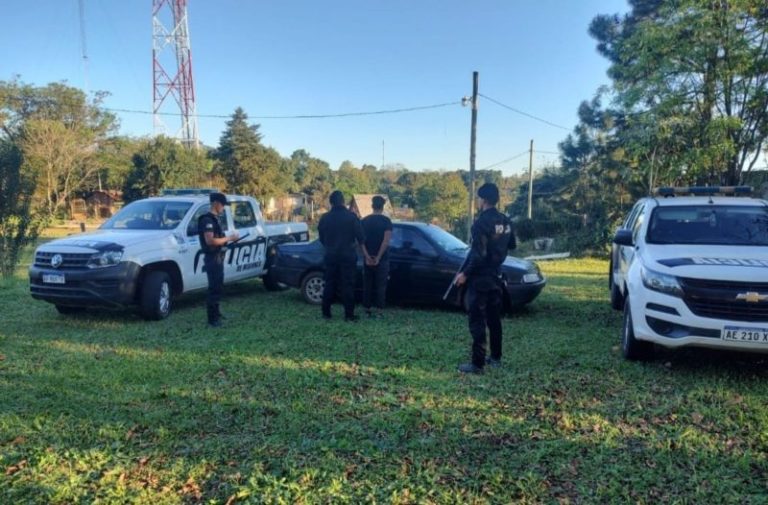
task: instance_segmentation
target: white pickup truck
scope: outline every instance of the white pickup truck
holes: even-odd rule
[[[33,298],[50,302],[63,314],[78,312],[88,307],[122,308],[135,305],[146,319],[163,319],[170,314],[173,299],[181,294],[207,287],[197,227],[198,218],[210,210],[209,190],[171,190],[162,196],[135,201],[127,205],[95,231],[50,241],[37,248],[29,273],[31,294]],[[286,242],[301,242],[310,239],[306,223],[265,223],[257,200],[248,196],[227,195],[228,204],[221,220],[223,231],[237,230],[241,239],[227,247],[225,259],[225,284],[261,276],[267,289],[273,290],[281,288],[269,275],[268,262],[275,245]]]

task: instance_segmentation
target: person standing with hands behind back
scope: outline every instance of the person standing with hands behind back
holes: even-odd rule
[[[509,218],[495,209],[499,199],[499,192],[496,184],[486,183],[477,190],[479,214],[471,229],[471,247],[466,265],[457,275],[454,282],[458,287],[466,283],[469,306],[469,328],[472,338],[472,362],[458,366],[461,373],[482,373],[485,364],[495,367],[501,366],[502,346],[502,326],[500,316],[502,304],[502,286],[500,280],[500,267],[505,260],[509,250],[515,249],[516,242]],[[490,346],[490,357],[486,358],[486,326],[488,327]]]
[[[219,306],[222,297],[224,278],[224,269],[223,265],[226,246],[228,242],[237,240],[240,236],[236,231],[227,238],[224,234],[219,219],[224,211],[227,202],[225,194],[215,192],[209,195],[211,207],[210,212],[203,215],[198,219],[198,231],[201,248],[204,253],[204,265],[208,282],[207,309],[208,326],[213,327],[221,326],[221,314]]]
[[[385,304],[387,282],[389,271],[388,248],[392,232],[392,222],[383,212],[385,200],[382,196],[376,195],[372,200],[373,214],[367,216],[362,220],[362,224],[365,240],[362,246],[365,262],[363,276],[364,289],[363,304],[369,317],[376,315],[380,316]],[[376,308],[377,312],[373,312],[372,305]]]
[[[356,215],[345,207],[343,192],[336,190],[331,193],[329,200],[332,207],[330,211],[324,214],[319,221],[318,228],[319,239],[325,249],[324,263],[325,269],[325,283],[322,302],[322,315],[326,320],[331,318],[331,305],[339,285],[344,308],[346,322],[358,321],[358,317],[354,315],[354,308],[355,304],[354,291],[357,268],[357,246],[363,243],[364,237],[360,222]]]

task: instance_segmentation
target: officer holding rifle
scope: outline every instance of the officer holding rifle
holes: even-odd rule
[[[467,259],[454,280],[454,285],[461,286],[466,284],[469,308],[469,328],[472,338],[472,361],[459,366],[459,372],[477,374],[482,372],[485,365],[496,367],[501,366],[502,348],[502,327],[501,323],[502,295],[503,286],[500,277],[500,268],[507,256],[509,250],[515,249],[516,241],[509,218],[496,209],[499,199],[499,190],[495,184],[487,183],[478,188],[478,207],[480,212],[471,229],[471,248]],[[488,329],[490,344],[490,356],[486,357],[486,325]]]

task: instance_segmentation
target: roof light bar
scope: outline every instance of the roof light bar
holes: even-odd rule
[[[728,195],[750,195],[754,189],[750,186],[688,186],[686,187],[663,187],[655,188],[654,194],[666,197],[684,195],[713,195],[717,194]]]
[[[170,196],[174,195],[178,196],[189,195],[205,195],[213,193],[219,190],[212,188],[174,188],[172,189],[164,189],[162,192],[163,195]]]

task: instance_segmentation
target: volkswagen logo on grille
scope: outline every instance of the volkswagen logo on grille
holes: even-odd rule
[[[737,300],[743,300],[749,303],[756,303],[768,300],[768,295],[755,292],[748,292],[744,293],[739,293],[736,297]]]
[[[58,254],[54,254],[51,258],[50,263],[53,268],[57,268],[61,266],[63,262],[63,258],[62,255],[57,253]]]

